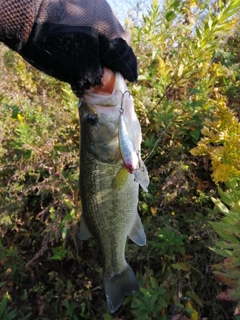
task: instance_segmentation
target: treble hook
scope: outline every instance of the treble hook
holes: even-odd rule
[[[137,150],[136,155],[137,153],[138,159],[138,165],[139,167],[134,170],[139,171],[141,168],[142,173],[143,172],[145,171],[144,166],[141,165],[141,161],[140,150]]]
[[[123,108],[124,96],[126,93],[129,93],[129,98],[131,95],[130,91],[126,90],[128,91],[126,91],[123,93],[122,94],[121,102],[120,111],[119,110],[120,114],[123,114],[124,110]]]

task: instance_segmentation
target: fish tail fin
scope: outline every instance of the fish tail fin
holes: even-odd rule
[[[138,291],[139,291],[140,287],[139,283],[132,269],[128,264],[126,268],[122,273],[112,276],[104,275],[104,287],[106,298],[107,303],[110,311],[112,313],[116,312],[117,310],[121,305],[125,295],[131,295]]]

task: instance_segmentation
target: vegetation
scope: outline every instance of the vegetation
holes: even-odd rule
[[[148,239],[147,247],[140,248],[129,241],[126,247],[127,258],[140,280],[141,292],[127,298],[115,316],[109,315],[102,287],[101,258],[95,241],[80,242],[77,236],[81,214],[81,203],[78,190],[79,142],[79,127],[77,111],[77,101],[68,85],[59,82],[35,70],[14,53],[1,45],[0,74],[0,308],[0,320],[25,319],[53,320],[60,319],[145,320],[150,319],[215,320],[240,319],[240,191],[239,111],[240,101],[240,57],[239,0],[209,2],[193,0],[179,1],[165,0],[162,7],[154,0],[141,21],[127,19],[126,26],[131,35],[133,46],[139,60],[139,82],[128,85],[135,100],[135,107],[142,125],[143,139],[142,151],[151,179],[149,193],[141,192],[140,196],[139,209]]]

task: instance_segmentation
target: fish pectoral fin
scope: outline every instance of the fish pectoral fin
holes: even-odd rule
[[[120,169],[117,173],[113,180],[112,185],[113,188],[116,189],[120,189],[126,184],[128,177],[129,173],[124,165],[125,164],[123,164]]]
[[[80,230],[78,234],[79,239],[82,240],[86,240],[91,237],[92,237],[92,235],[87,226],[85,220],[83,216],[81,217],[80,226]]]
[[[139,283],[133,271],[129,265],[127,265],[126,269],[122,272],[118,274],[114,275],[104,275],[103,279],[106,298],[107,303],[110,311],[112,313],[116,312],[119,307],[120,307],[125,296],[126,295],[131,295],[138,291],[139,291],[140,288]]]
[[[144,229],[140,218],[138,212],[136,215],[136,219],[131,230],[129,234],[129,238],[138,245],[141,246],[146,245],[146,237]]]
[[[144,163],[141,158],[140,162],[140,166],[139,169],[134,170],[134,179],[139,182],[144,191],[148,192],[148,186],[150,181],[149,178],[148,172],[146,167]]]

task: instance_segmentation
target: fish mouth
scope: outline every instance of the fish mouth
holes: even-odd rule
[[[121,100],[122,96],[122,92],[119,90],[114,90],[112,94],[108,95],[97,94],[89,91],[90,90],[86,90],[84,95],[83,100],[84,101],[89,104],[92,105],[100,107],[112,107],[120,105]]]

